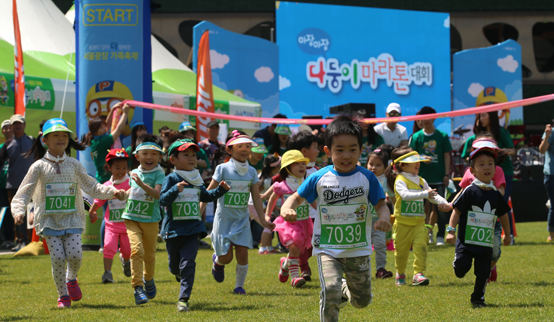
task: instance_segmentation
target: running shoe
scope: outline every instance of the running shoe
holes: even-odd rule
[[[396,280],[395,284],[398,286],[402,286],[407,285],[406,282],[406,274],[400,274],[396,273]]]
[[[224,271],[225,265],[218,265],[216,262],[216,254],[214,253],[212,257],[212,263],[213,261],[212,270],[212,274],[217,283],[221,283],[224,281],[224,277],[225,277]]]
[[[123,254],[120,254],[120,258],[123,268],[124,275],[127,277],[131,277],[131,265],[130,260],[125,261],[125,260],[122,255]]]
[[[109,271],[105,271],[102,276],[102,283],[106,284],[107,283],[114,283],[113,276],[111,272]]]
[[[60,308],[66,308],[71,307],[71,298],[68,296],[66,295],[59,298],[58,301],[57,307]]]
[[[77,278],[66,283],[69,295],[72,301],[79,301],[82,297],[82,293],[77,281]]]
[[[304,280],[307,282],[310,282],[311,280],[311,271],[309,270],[306,270],[302,271],[301,277],[305,279]]]
[[[233,291],[234,294],[239,295],[246,295],[246,294],[245,290],[241,287],[238,287],[233,290]]]
[[[475,308],[483,308],[487,306],[484,301],[474,301],[476,302],[472,302],[472,306]]]
[[[283,283],[287,282],[289,275],[289,269],[284,267],[284,265],[286,262],[287,258],[285,257],[281,257],[280,262],[280,269],[278,275],[279,281]]]
[[[188,302],[179,300],[177,304],[177,310],[180,312],[188,312],[189,310],[189,306]]]
[[[144,304],[149,302],[149,301],[146,295],[142,286],[137,286],[135,289],[134,293],[135,301],[136,305],[139,305]]]
[[[375,275],[375,277],[380,279],[391,278],[393,275],[394,274],[390,271],[388,271],[384,268],[379,268],[381,269],[378,269]]]
[[[442,246],[446,243],[445,242],[443,237],[437,237],[436,240],[436,245],[438,246]]]
[[[498,281],[497,280],[497,273],[496,264],[495,267],[491,269],[491,271],[488,281],[487,279],[487,283],[494,282]]]
[[[291,286],[294,288],[301,288],[306,282],[304,278],[300,277],[296,277],[291,279]]]
[[[156,297],[157,291],[154,279],[153,279],[149,281],[144,281],[144,287],[146,295],[149,298],[147,299],[152,299]]]
[[[417,273],[413,278],[413,282],[412,285],[420,285],[422,286],[427,285],[429,284],[429,280],[421,273]]]

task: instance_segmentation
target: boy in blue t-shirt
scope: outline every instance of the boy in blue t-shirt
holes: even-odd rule
[[[318,201],[318,213],[315,218],[312,241],[313,255],[317,257],[321,285],[320,316],[321,321],[338,321],[339,309],[349,301],[356,308],[366,307],[372,300],[371,286],[370,257],[372,253],[371,242],[371,215],[369,211],[369,202],[373,205],[379,217],[374,228],[385,231],[390,230],[390,212],[385,203],[385,195],[381,186],[373,173],[357,164],[361,155],[362,131],[358,123],[347,116],[343,115],[338,117],[327,126],[324,151],[332,160],[333,164],[318,171],[307,178],[293,195],[289,197],[281,209],[281,215],[285,221],[296,222],[296,209],[306,200],[310,203]]]
[[[505,233],[504,246],[510,245],[511,240],[509,223],[507,213],[510,209],[500,192],[498,192],[492,180],[495,173],[495,163],[496,151],[488,148],[480,148],[470,154],[470,171],[475,177],[473,183],[467,187],[463,191],[453,204],[453,211],[447,231],[449,231],[445,241],[453,245],[456,238],[455,234],[456,230],[455,226],[458,225],[458,237],[456,243],[455,258],[453,263],[454,271],[457,277],[463,278],[470,269],[474,259],[474,273],[476,277],[474,291],[471,296],[471,303],[476,307],[485,307],[485,290],[490,273],[494,236],[495,225],[498,217]]]

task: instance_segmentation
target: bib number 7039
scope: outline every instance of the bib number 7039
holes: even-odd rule
[[[355,242],[359,242],[362,237],[362,228],[360,223],[354,226],[348,225],[344,227],[338,225],[336,226],[327,226],[325,227],[328,231],[329,240],[327,241],[330,243],[335,243],[342,244],[343,240],[350,244]]]

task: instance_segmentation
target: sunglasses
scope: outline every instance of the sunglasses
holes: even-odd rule
[[[388,113],[390,117],[397,117],[401,116],[401,113],[395,112],[397,111],[393,111],[389,113]]]

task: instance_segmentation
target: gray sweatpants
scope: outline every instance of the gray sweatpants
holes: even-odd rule
[[[371,284],[371,266],[369,256],[346,258],[335,258],[329,255],[319,253],[317,258],[321,288],[320,299],[320,320],[327,322],[334,322],[339,320],[339,307],[342,297],[347,298],[354,308],[364,308],[370,304],[372,299]],[[343,274],[345,275],[346,283],[343,283]]]
[[[386,232],[378,230],[372,227],[371,237],[372,245],[373,243],[376,265],[376,269],[385,268],[386,266],[387,249],[386,240]]]

